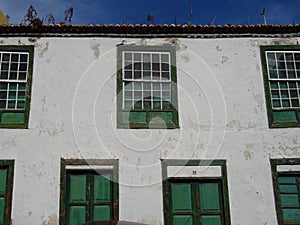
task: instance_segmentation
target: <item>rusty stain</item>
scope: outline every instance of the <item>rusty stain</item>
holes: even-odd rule
[[[241,124],[239,120],[232,120],[228,122],[226,126],[229,128],[241,128]]]
[[[277,39],[273,39],[271,44],[274,45],[297,45],[298,41],[296,38],[279,38]]]
[[[183,63],[188,63],[190,60],[190,58],[188,54],[183,54],[182,56],[181,54],[181,59],[185,62]]]
[[[248,151],[245,151],[244,154],[245,160],[251,160],[253,155],[253,153]]]
[[[252,149],[253,148],[255,144],[251,143],[246,143],[245,146],[247,149]]]
[[[58,218],[57,217],[53,215],[54,216],[49,216],[47,220],[43,221],[41,225],[57,225],[58,223]]]
[[[36,43],[35,46],[37,48],[39,53],[38,54],[39,57],[43,57],[45,52],[48,50],[49,45],[49,41],[48,40],[45,44],[44,46],[44,44],[40,44]]]
[[[226,56],[222,56],[221,64],[222,62],[222,64],[226,63],[229,59],[230,58]]]
[[[100,44],[96,43],[91,46],[91,50],[93,51],[93,54],[95,58],[99,58],[100,54],[100,48],[99,50]]]
[[[222,48],[218,45],[214,48],[219,52],[222,52]]]
[[[42,110],[45,114],[47,112],[46,103],[47,97],[45,96],[43,96],[41,100],[42,102]]]

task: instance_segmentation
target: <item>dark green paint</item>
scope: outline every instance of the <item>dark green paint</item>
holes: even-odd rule
[[[85,175],[71,175],[70,178],[70,201],[73,202],[85,202],[86,200],[86,184],[87,176]]]
[[[108,201],[108,203],[111,199],[111,189],[110,176],[108,175],[100,176],[98,175],[94,175],[94,200],[97,201]]]
[[[3,224],[4,222],[5,208],[5,197],[0,197],[0,224]]]
[[[95,221],[100,220],[106,221],[111,220],[111,207],[106,205],[98,206],[99,205],[95,206],[94,207],[94,219]]]
[[[203,216],[201,217],[202,225],[221,225],[221,220],[220,216]]]
[[[1,123],[24,123],[25,117],[25,113],[23,112],[2,112],[1,115],[2,115],[1,118]]]
[[[2,168],[4,169],[0,169],[0,193],[1,195],[5,195],[6,191],[7,183],[7,175],[8,169]]]
[[[178,115],[178,108],[177,85],[176,50],[176,46],[171,45],[151,46],[122,45],[117,47],[117,113],[117,128],[138,129],[170,129],[179,128]],[[171,110],[132,110],[130,111],[122,109],[123,96],[122,93],[122,51],[141,51],[164,52],[170,52],[171,64],[171,79],[172,83],[171,90],[171,98],[172,105]],[[150,122],[152,121],[158,121],[157,118],[164,121],[161,123]]]
[[[276,109],[273,110],[271,101],[270,88],[267,70],[267,65],[265,53],[267,51],[286,51],[290,50],[294,51],[296,50],[300,50],[300,46],[298,45],[272,45],[268,46],[262,46],[260,47],[261,59],[263,75],[264,85],[265,91],[266,103],[268,118],[269,127],[272,128],[281,128],[296,127],[300,127],[300,108],[286,109],[280,110]]]
[[[297,123],[298,121],[296,113],[296,111],[273,111],[274,124],[275,123],[287,122],[290,123]]]
[[[201,210],[206,211],[219,211],[220,209],[220,203],[219,188],[218,183],[202,183],[199,185],[200,191],[200,200]]]
[[[184,184],[171,184],[172,200],[172,205],[173,211],[191,211],[192,209],[192,202],[191,204],[192,199],[191,192],[191,186],[192,185],[183,183]]]
[[[177,215],[173,217],[173,225],[193,225],[193,220],[192,216],[187,216]]]
[[[80,225],[86,222],[86,217],[85,219],[86,211],[86,207],[84,206],[71,206],[70,209],[70,216],[69,225]]]

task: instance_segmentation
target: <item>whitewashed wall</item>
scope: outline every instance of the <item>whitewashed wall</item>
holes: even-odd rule
[[[277,224],[269,159],[277,157],[300,157],[300,128],[278,129],[269,129],[268,125],[263,83],[259,46],[279,44],[297,44],[299,39],[246,38],[196,39],[181,38],[151,39],[116,38],[0,38],[0,45],[34,45],[35,49],[31,107],[29,129],[0,129],[1,159],[15,159],[15,172],[13,194],[12,217],[14,225],[57,225],[59,216],[60,168],[60,158],[82,158],[95,159],[118,158],[120,163],[120,219],[143,222],[155,225],[163,225],[161,170],[160,159],[226,159],[227,163],[231,221],[232,225]],[[180,129],[168,130],[138,130],[116,129],[116,45],[122,43],[126,44],[149,45],[176,44],[177,69]]]

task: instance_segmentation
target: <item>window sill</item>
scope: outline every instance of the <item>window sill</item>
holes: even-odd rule
[[[125,123],[121,124],[118,124],[117,128],[120,129],[178,129],[180,128],[179,125],[178,125],[174,123],[163,124],[159,123],[149,123],[151,124],[143,123],[130,123],[126,124]]]

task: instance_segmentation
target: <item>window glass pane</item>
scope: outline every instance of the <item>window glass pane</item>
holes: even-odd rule
[[[6,101],[2,100],[0,100],[0,107],[1,109],[6,108]]]
[[[16,102],[15,100],[9,100],[8,103],[8,108],[11,109],[15,108]]]
[[[21,54],[20,57],[20,61],[23,62],[27,62],[28,60],[28,55],[26,54]]]
[[[9,63],[2,63],[1,66],[1,70],[5,70],[5,71],[9,70]]]
[[[26,80],[26,76],[27,76],[26,72],[19,72],[19,78],[17,79],[22,80]]]
[[[17,102],[17,108],[20,109],[24,109],[25,107],[25,101],[19,100]]]
[[[10,57],[10,54],[8,53],[3,53],[2,57],[2,61],[9,61]]]
[[[7,97],[7,91],[0,91],[0,99],[6,99]]]
[[[191,185],[189,184],[173,184],[171,185],[172,195],[172,207],[175,212],[177,210],[188,211],[192,209],[191,198]]]
[[[111,194],[110,175],[102,175],[104,176],[98,175],[94,175],[94,200],[97,201],[110,201],[111,197],[110,198]]]
[[[94,220],[96,221],[101,220],[106,221],[111,220],[111,215],[110,215],[111,213],[110,212],[111,210],[109,205],[102,205],[100,206],[94,206]]]
[[[200,191],[200,202],[201,210],[206,211],[216,211],[220,210],[220,205],[219,188],[218,183],[203,183],[199,185]]]
[[[69,220],[69,224],[67,225],[80,225],[86,222],[85,217],[86,211],[86,207],[84,206],[71,206],[70,209]]]
[[[146,62],[150,62],[150,54],[148,53],[144,53],[143,56],[143,61]],[[150,65],[150,64],[149,63],[149,65]]]
[[[8,83],[4,82],[0,82],[0,90],[7,90]]]
[[[19,90],[26,90],[26,84],[24,83],[19,83]]]
[[[173,217],[173,225],[193,225],[193,220],[192,216],[184,216],[176,215],[174,216]]]
[[[70,175],[70,202],[79,202],[86,201],[86,175]]]

